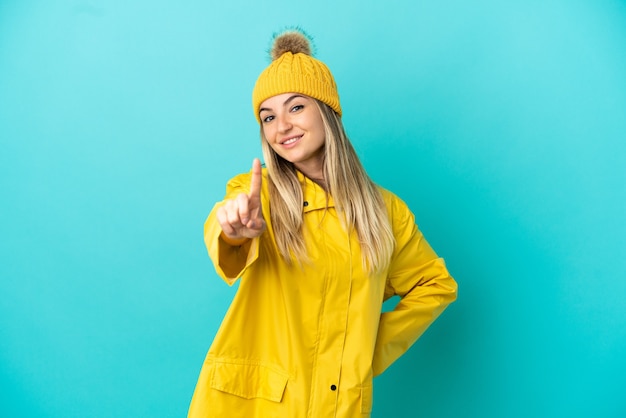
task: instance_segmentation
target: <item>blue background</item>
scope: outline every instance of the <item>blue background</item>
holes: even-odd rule
[[[258,129],[250,105],[253,82],[266,65],[271,33],[287,25],[300,24],[314,36],[319,58],[331,67],[339,86],[347,130],[373,179],[407,200],[430,243],[445,258],[460,287],[459,298],[411,350],[375,382],[374,416],[456,417],[626,417],[626,244],[626,2],[618,0],[434,1],[193,1],[1,0],[0,11],[0,415],[4,417],[184,417],[205,354],[236,288],[229,288],[217,278],[202,242],[202,224],[214,202],[222,198],[227,178],[249,169],[252,158],[260,155]]]

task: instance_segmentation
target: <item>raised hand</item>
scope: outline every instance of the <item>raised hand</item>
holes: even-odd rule
[[[243,242],[247,239],[260,236],[266,228],[266,223],[263,218],[261,206],[261,193],[262,177],[261,164],[259,159],[254,159],[252,167],[252,174],[249,194],[241,193],[235,199],[226,200],[222,206],[218,208],[216,214],[218,221],[227,240],[234,244],[238,244]]]

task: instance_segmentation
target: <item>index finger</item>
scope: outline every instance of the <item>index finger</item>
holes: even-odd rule
[[[250,187],[249,198],[256,198],[260,200],[261,189],[262,179],[262,172],[260,160],[256,157],[253,161],[252,170],[252,174]]]

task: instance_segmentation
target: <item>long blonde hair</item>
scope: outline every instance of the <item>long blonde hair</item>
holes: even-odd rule
[[[345,132],[340,116],[325,103],[315,100],[321,114],[325,130],[325,139],[323,169],[326,192],[332,195],[339,216],[346,231],[356,231],[361,247],[363,267],[371,273],[383,270],[387,266],[394,248],[395,241],[384,201],[378,188],[368,176]],[[294,259],[301,262],[307,260],[305,243],[302,231],[303,223],[303,194],[295,166],[275,153],[265,138],[261,128],[262,149],[269,179],[268,185],[269,189],[271,221],[276,243],[283,258],[290,264]]]

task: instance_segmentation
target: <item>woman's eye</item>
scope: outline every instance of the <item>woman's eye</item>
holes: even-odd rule
[[[266,117],[262,119],[264,123],[267,123],[273,120],[274,118],[274,116],[272,115],[268,116],[266,116]]]
[[[291,111],[294,112],[295,112],[302,109],[303,107],[304,109],[304,105],[297,105],[293,107],[292,107]]]

